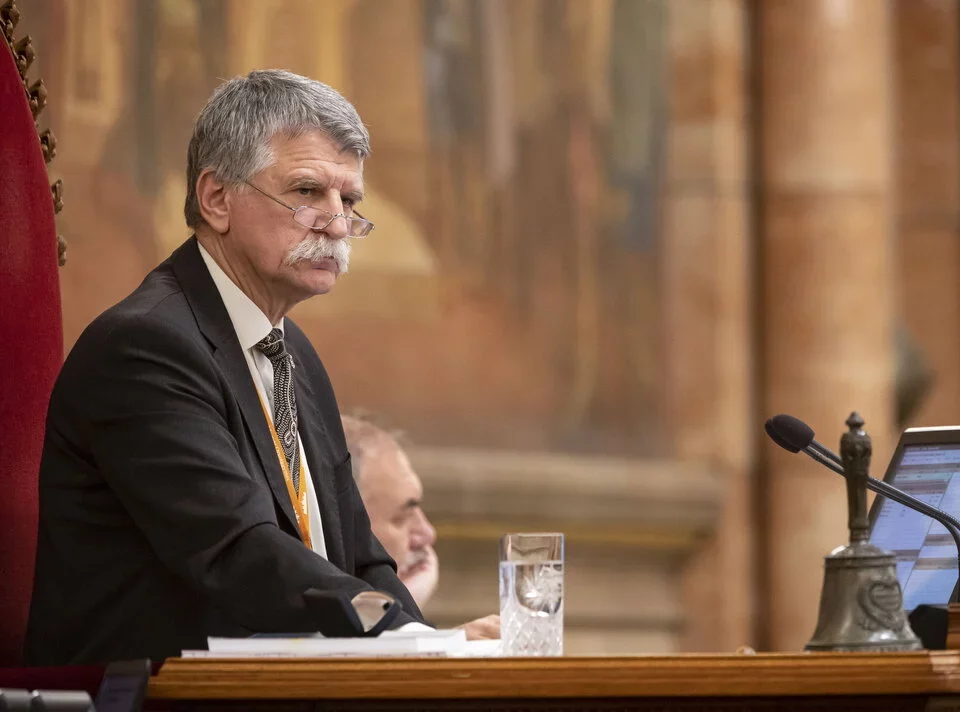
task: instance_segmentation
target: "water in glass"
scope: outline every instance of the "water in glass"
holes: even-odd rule
[[[544,561],[533,563],[507,561],[500,563],[501,643],[501,654],[505,656],[561,656],[563,652],[563,561]]]

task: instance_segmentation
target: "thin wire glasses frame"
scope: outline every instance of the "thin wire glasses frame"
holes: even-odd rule
[[[365,238],[374,228],[375,224],[366,219],[356,210],[351,211],[355,217],[349,216],[344,213],[333,214],[321,208],[302,205],[296,208],[268,193],[248,181],[244,181],[244,183],[266,197],[293,212],[293,218],[297,223],[316,231],[321,231],[325,229],[336,219],[340,217],[346,221],[347,227],[347,236],[353,238]]]

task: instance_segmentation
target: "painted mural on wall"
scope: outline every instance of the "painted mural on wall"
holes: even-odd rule
[[[350,272],[333,293],[299,306],[294,315],[312,337],[334,380],[343,409],[373,409],[423,443],[452,445],[655,454],[658,446],[658,392],[662,371],[657,279],[659,194],[667,106],[662,73],[665,0],[523,0],[83,0],[38,0],[32,23],[48,58],[43,72],[61,98],[52,119],[61,144],[57,167],[69,188],[62,226],[70,242],[70,265],[62,272],[66,339],[69,346],[94,316],[130,291],[153,266],[188,236],[182,217],[184,156],[193,118],[219,80],[260,67],[283,67],[329,82],[354,102],[372,131],[374,153],[367,166],[368,199],[363,212],[378,224],[372,239],[357,244]]]

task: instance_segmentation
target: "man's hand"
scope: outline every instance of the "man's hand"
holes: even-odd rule
[[[465,630],[467,640],[477,640],[500,639],[500,616],[493,614],[464,624],[458,627]]]

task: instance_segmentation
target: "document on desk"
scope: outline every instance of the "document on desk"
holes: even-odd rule
[[[467,641],[464,646],[456,656],[459,657],[500,657],[501,653],[501,641],[497,639],[495,640],[479,640]]]
[[[184,650],[181,657],[188,658],[314,657],[460,657],[467,649],[466,633],[461,629],[448,630],[386,631],[375,637],[327,638],[319,634],[293,635],[260,635],[242,638],[209,637],[207,651]]]

